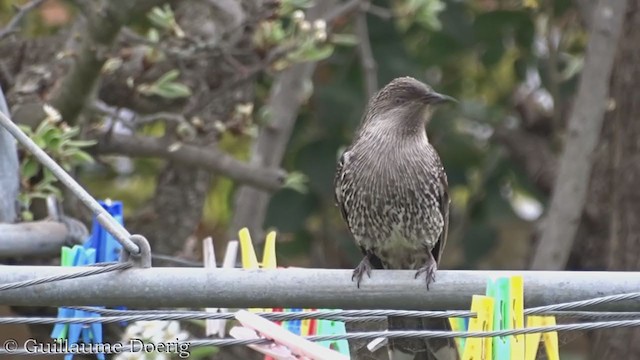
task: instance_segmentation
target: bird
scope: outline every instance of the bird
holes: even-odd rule
[[[447,176],[440,157],[429,141],[425,130],[437,105],[457,101],[452,97],[435,92],[430,86],[412,77],[399,77],[388,83],[369,100],[353,140],[339,158],[334,179],[335,199],[342,216],[363,257],[353,272],[352,279],[359,288],[365,274],[371,278],[371,269],[416,269],[415,278],[424,275],[427,289],[435,280],[435,276],[447,239],[450,201]],[[416,355],[412,359],[429,359],[446,360],[459,358],[453,339],[407,340],[390,340],[390,353],[395,354],[394,359],[407,358],[405,354]],[[447,319],[431,319],[390,317],[388,324],[389,330],[451,330]]]

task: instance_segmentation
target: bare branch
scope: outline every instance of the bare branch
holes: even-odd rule
[[[371,98],[375,94],[378,89],[377,72],[377,65],[372,52],[367,23],[367,13],[362,9],[356,18],[356,33],[359,39],[358,48],[363,70],[366,93],[367,93],[367,98]]]
[[[303,99],[305,85],[310,79],[316,67],[317,62],[310,62],[296,65],[280,73],[274,83],[267,104],[271,120],[261,130],[257,140],[253,146],[251,162],[257,165],[271,168],[280,166]],[[229,231],[233,237],[241,227],[246,227],[260,239],[270,197],[270,193],[244,186],[240,188],[237,193],[235,203],[235,210]],[[310,10],[310,18],[320,18],[319,14],[325,13],[326,9],[331,9],[335,1],[322,1]],[[330,13],[337,17],[351,10],[350,6],[358,6],[361,1],[355,1],[355,5],[346,4]]]
[[[27,13],[39,6],[45,1],[43,0],[32,0],[26,4],[17,8],[16,14],[14,16],[9,22],[0,32],[0,40],[9,35],[17,31],[20,23]]]
[[[574,2],[580,14],[581,19],[585,27],[589,27],[590,24],[592,24],[593,13],[596,6],[596,0],[575,0]]]
[[[611,2],[604,0],[600,0],[594,13],[584,67],[574,107],[569,119],[565,148],[559,163],[559,173],[555,180],[551,204],[547,215],[543,235],[537,246],[532,265],[533,269],[551,270],[564,268],[574,242],[579,222],[585,203],[592,165],[591,155],[596,146],[601,130],[607,103],[609,81],[628,1],[624,0]]]
[[[332,10],[328,11],[324,18],[327,23],[333,22],[335,20],[341,17],[349,14],[357,10],[362,6],[363,0],[351,0],[337,7]]]
[[[393,18],[393,14],[391,10],[387,8],[369,3],[369,4],[365,5],[364,7],[366,11],[367,12],[383,20],[389,20]]]
[[[76,54],[76,61],[54,92],[51,98],[52,105],[58,109],[67,123],[74,124],[92,91],[100,73],[102,67],[107,58],[108,52],[122,26],[141,14],[145,13],[153,7],[162,4],[165,0],[141,0],[137,1],[121,0],[112,0],[105,3],[104,8],[96,10],[93,15],[86,21],[85,31],[82,35],[82,40]]]
[[[282,185],[285,176],[284,172],[276,168],[266,168],[253,165],[238,160],[214,147],[209,146],[205,147],[176,143],[172,144],[157,138],[119,134],[111,136],[105,132],[94,134],[98,140],[97,152],[101,154],[112,154],[125,155],[133,157],[156,157],[175,161],[181,164],[206,169],[240,182],[262,189],[271,191],[279,189]]]

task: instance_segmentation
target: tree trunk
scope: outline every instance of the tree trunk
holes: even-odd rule
[[[640,35],[640,0],[632,0],[629,4],[612,74],[610,86],[611,107],[606,116],[601,138],[593,158],[594,165],[589,188],[589,195],[568,268],[587,270],[604,269],[612,271],[636,271],[640,270],[640,204],[640,132],[640,122],[638,118],[640,110]],[[592,348],[593,359],[640,359],[640,329],[624,328],[595,332]]]

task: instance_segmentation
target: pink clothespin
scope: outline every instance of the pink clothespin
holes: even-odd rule
[[[203,259],[205,268],[217,268],[213,243],[213,242],[211,237],[208,237],[203,240]],[[217,335],[224,338],[226,330],[226,320],[222,319],[206,319],[206,336]],[[224,258],[222,268],[234,268],[237,257],[238,249],[238,241],[229,241]],[[227,309],[211,308],[206,308],[206,312],[214,313],[227,311]]]
[[[305,339],[290,332],[272,322],[257,315],[244,310],[241,310],[235,313],[235,318],[245,327],[234,327],[230,333],[234,337],[243,339],[254,338],[259,338],[257,334],[274,341],[276,345],[260,345],[256,344],[249,346],[255,350],[279,360],[305,359],[310,360],[348,360],[349,358],[337,352]],[[249,332],[245,329],[251,329],[258,333]]]

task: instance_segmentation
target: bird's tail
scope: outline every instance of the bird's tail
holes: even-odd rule
[[[458,360],[460,358],[456,344],[453,338],[444,339],[436,338],[431,339],[390,339],[390,360],[414,359],[429,360]],[[388,326],[389,330],[419,330],[442,331],[452,331],[448,319],[436,318],[418,318],[396,317],[389,317],[388,322]]]

